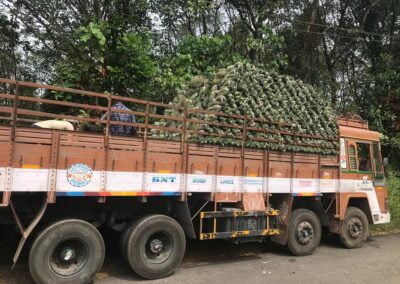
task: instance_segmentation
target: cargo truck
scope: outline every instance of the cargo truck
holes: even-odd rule
[[[346,248],[358,248],[367,240],[369,224],[389,223],[390,217],[380,146],[380,133],[368,129],[368,124],[358,119],[338,118],[339,136],[334,138],[340,145],[339,155],[331,155],[273,151],[245,147],[247,140],[256,139],[246,135],[253,121],[259,121],[273,126],[286,123],[235,115],[245,122],[240,126],[193,119],[192,112],[231,117],[227,114],[106,94],[5,79],[0,79],[0,83],[9,91],[0,93],[0,222],[4,225],[14,223],[22,236],[13,260],[17,262],[26,240],[32,239],[29,256],[29,266],[33,279],[38,283],[86,283],[91,281],[102,266],[105,255],[105,244],[98,228],[104,225],[122,232],[120,240],[121,255],[134,272],[146,279],[155,279],[170,275],[180,263],[185,253],[186,238],[202,240],[225,239],[239,243],[269,239],[281,245],[287,245],[292,254],[299,256],[312,254],[319,245],[322,230],[326,229],[339,237]],[[239,128],[242,134],[233,138],[241,141],[242,147],[231,147],[214,144],[191,143],[190,137],[197,131],[188,126],[197,123]],[[72,119],[82,122],[104,125],[104,133],[99,133],[33,128],[30,124],[44,119]],[[110,135],[110,126],[115,124],[135,127],[138,135],[130,137]],[[133,114],[138,118],[136,123],[112,121],[109,116],[112,111]],[[175,140],[156,139],[151,134],[152,129],[178,133]],[[59,101],[42,95],[47,92],[61,93],[76,97],[75,102]],[[106,119],[71,115],[81,109],[106,114]],[[181,128],[164,127],[153,122],[160,119],[179,121]],[[112,109],[116,100],[136,106],[133,111]],[[160,109],[177,108],[182,115],[176,116],[163,115]],[[314,137],[310,134],[286,131],[279,134],[297,137]],[[196,135],[209,135],[198,130]],[[253,127],[252,131],[267,131]]]

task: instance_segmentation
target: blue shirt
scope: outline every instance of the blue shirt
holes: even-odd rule
[[[116,125],[112,124],[111,126],[110,124],[110,131],[111,135],[130,136],[131,136],[137,133],[134,127],[125,125]],[[136,123],[135,116],[136,115],[125,113],[123,113],[112,111],[110,116],[110,120],[113,121],[117,121],[129,123]],[[111,107],[113,108],[130,111],[130,109],[120,102],[119,102],[115,104]],[[107,113],[103,115],[102,120],[106,120],[107,118]]]

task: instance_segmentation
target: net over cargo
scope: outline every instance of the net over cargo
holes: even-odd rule
[[[189,129],[188,140],[194,142],[218,144],[228,146],[241,146],[281,151],[317,153],[324,154],[336,154],[338,149],[338,128],[334,112],[327,98],[313,87],[291,77],[269,72],[261,68],[249,64],[237,63],[219,71],[210,77],[195,77],[182,89],[172,104],[199,111],[193,111],[189,114],[177,109],[170,109],[165,112],[167,116],[188,117],[186,128]],[[178,134],[167,131],[153,130],[153,137],[165,139],[178,139]],[[160,126],[182,128],[182,121],[162,120],[156,123]],[[243,143],[243,136],[247,137]]]

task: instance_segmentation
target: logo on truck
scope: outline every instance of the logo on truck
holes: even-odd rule
[[[175,177],[169,177],[159,176],[155,176],[154,178],[153,176],[151,182],[154,183],[175,183],[177,178]]]
[[[88,166],[84,164],[79,163],[71,166],[67,171],[67,179],[70,184],[75,187],[83,187],[87,185],[91,182],[93,174],[92,169]]]

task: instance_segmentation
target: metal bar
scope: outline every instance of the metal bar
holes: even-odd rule
[[[133,98],[127,97],[123,97],[115,95],[113,95],[112,98],[116,100],[118,99],[119,100],[123,101],[136,103],[145,105],[158,106],[165,108],[182,110],[185,108],[180,106],[172,104],[166,104],[150,101]]]
[[[291,165],[290,172],[291,170],[290,175],[290,192],[293,193],[293,187],[294,171],[294,152],[291,152]]]
[[[191,218],[192,222],[196,217],[205,207],[210,201],[211,200],[206,200],[205,202],[201,207]],[[201,223],[202,221],[203,217],[202,219],[201,217]],[[201,230],[200,231],[201,233]]]
[[[84,109],[91,109],[103,111],[105,111],[108,109],[105,107],[98,106],[87,104],[75,103],[71,102],[54,100],[40,98],[34,97],[20,96],[19,99],[21,101],[25,101],[42,103],[47,104],[65,106],[74,107],[78,107]]]
[[[13,168],[13,164],[15,148],[15,138],[17,118],[18,101],[19,91],[19,84],[15,84],[15,92],[13,104],[13,111],[11,116],[12,118],[12,122],[10,145],[9,158],[7,170],[6,175],[6,187],[4,193],[3,191],[2,201],[0,205],[2,207],[8,206],[10,202],[12,192],[11,189],[11,183]]]
[[[33,88],[40,89],[44,89],[56,91],[72,93],[76,94],[92,96],[94,97],[107,98],[106,94],[88,91],[75,89],[56,86],[53,86],[35,83],[20,81],[13,80],[4,78],[0,78],[0,83],[10,84],[14,85],[19,84],[20,86]]]
[[[14,140],[15,138],[16,125],[18,113],[17,113],[19,101],[19,84],[16,84],[15,89],[15,93],[13,106],[12,123],[12,128],[11,139]]]
[[[10,94],[2,93],[0,93],[0,98],[2,98],[10,100],[14,100],[14,95]]]
[[[243,119],[246,117],[243,115],[238,115],[223,113],[222,112],[208,111],[200,109],[194,109],[188,108],[188,112],[191,113],[192,113],[213,114],[218,116],[229,117],[234,118]],[[294,127],[294,125],[288,123],[273,121],[268,120],[259,118],[252,118],[252,121],[262,122],[277,125],[290,127]]]
[[[111,123],[112,103],[112,95],[108,93],[107,102],[106,124],[106,129],[103,144],[103,166],[101,176],[101,190],[103,193],[106,189],[107,181],[107,173],[109,148],[110,130]],[[105,203],[107,197],[103,196],[98,198],[98,202],[101,203]]]
[[[277,140],[271,139],[261,138],[251,137],[253,138],[248,138],[248,141],[258,141],[262,142],[279,143],[279,144],[283,143],[289,145],[302,146],[307,147],[311,147],[323,149],[336,149],[335,147],[325,146],[321,146],[318,144],[309,144],[297,142],[284,142]],[[208,136],[221,137],[225,137],[240,140],[242,139],[242,136],[232,136],[224,134],[213,133],[203,132],[192,130],[188,130],[189,133],[203,135]]]
[[[200,240],[222,239],[227,239],[243,237],[267,236],[277,235],[280,233],[278,229],[265,229],[263,230],[256,230],[240,231],[224,232],[208,233],[204,233],[200,234]]]
[[[267,210],[263,211],[236,211],[232,212],[226,211],[210,211],[202,212],[202,218],[206,219],[217,218],[221,218],[242,217],[247,217],[268,216],[276,216],[280,213],[279,212],[278,210]]]
[[[37,214],[28,227],[22,232],[22,236],[21,238],[13,259],[13,264],[12,269],[15,266],[18,260],[21,253],[23,247],[26,241],[35,228],[42,218],[47,208],[48,202],[47,204],[47,199],[45,198],[42,206]]]
[[[182,184],[181,182],[183,192],[182,193],[180,199],[181,201],[185,201],[188,199],[187,198],[186,177],[188,173],[188,149],[187,132],[186,134],[187,128],[187,117],[188,113],[186,107],[183,112],[184,117],[183,118],[182,128],[181,145],[181,174],[183,174],[185,178],[183,179],[182,180]]]
[[[91,122],[105,124],[105,122],[100,119],[88,118],[84,118],[75,116],[67,115],[62,115],[37,111],[25,109],[18,108],[17,110],[18,114],[34,116],[43,117],[48,117],[62,119],[68,119],[72,120],[81,121]],[[0,106],[0,110],[1,112],[1,108]]]
[[[242,138],[241,157],[241,175],[242,177],[246,175],[245,170],[245,149],[247,138],[247,127],[248,119],[246,115],[243,121],[242,132]],[[243,189],[239,194],[239,201],[242,201],[243,199]],[[243,188],[243,182],[242,184],[242,190]]]
[[[143,191],[147,189],[146,188],[147,184],[146,184],[148,161],[147,162],[148,150],[148,131],[149,119],[150,105],[148,104],[147,103],[145,112],[146,112],[145,118],[144,129],[143,143],[142,147],[143,155],[143,173],[144,171],[142,183],[143,187],[142,189]]]
[[[50,165],[48,181],[48,190],[47,199],[48,203],[55,203],[56,199],[56,189],[57,169],[59,152],[60,136],[60,131],[58,130],[53,130],[52,133],[52,141],[50,157]]]

